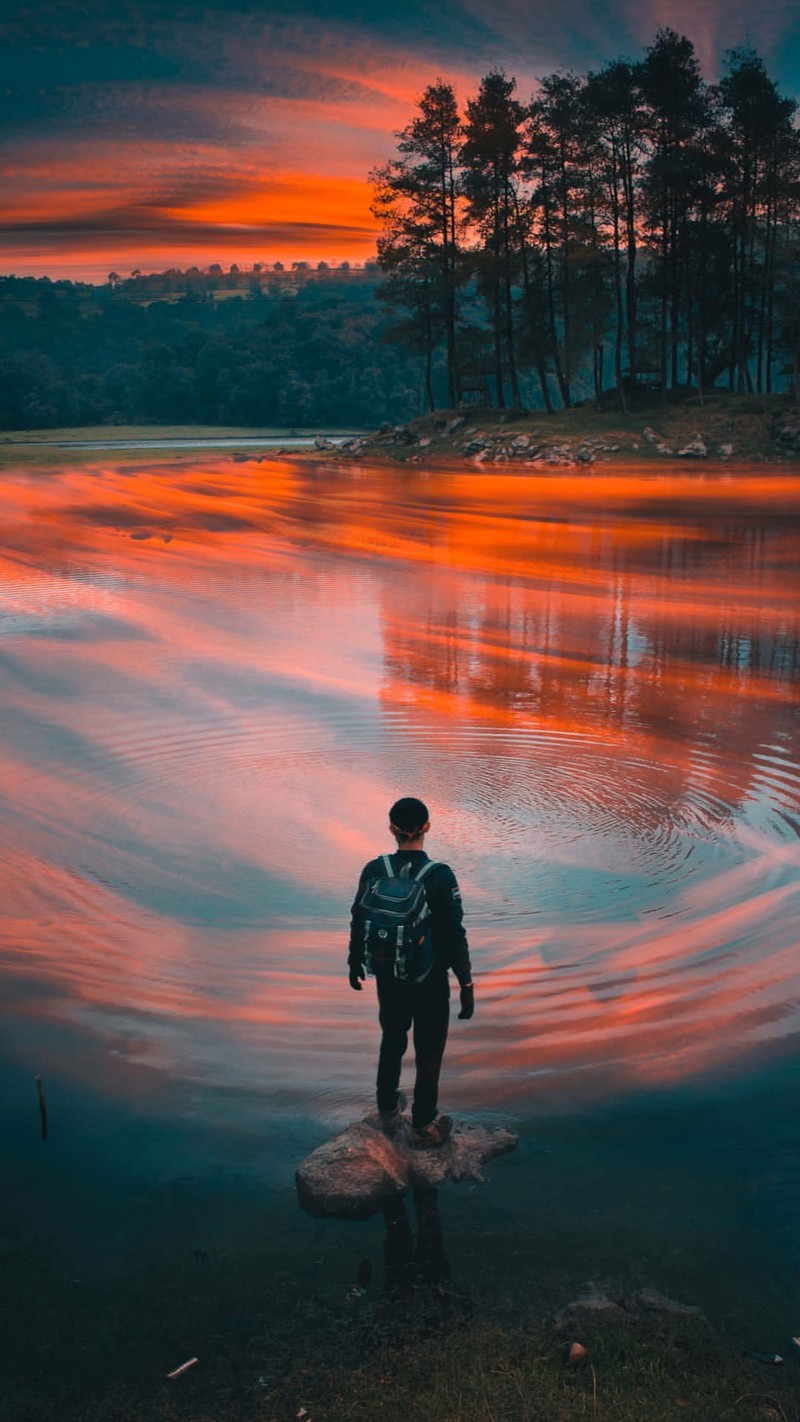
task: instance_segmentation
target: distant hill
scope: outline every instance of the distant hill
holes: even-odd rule
[[[299,263],[289,268],[178,270],[111,277],[105,285],[8,276],[0,278],[0,429],[35,429],[121,423],[144,423],[361,427],[406,420],[424,409],[422,359],[391,338],[390,324],[377,297],[381,279],[377,266],[330,268]]]

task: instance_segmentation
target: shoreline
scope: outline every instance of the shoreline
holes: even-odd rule
[[[174,458],[217,450],[258,462],[286,457],[374,464],[389,467],[420,465],[445,470],[451,468],[542,470],[653,467],[681,462],[689,473],[710,465],[796,468],[800,462],[800,404],[787,396],[733,396],[715,393],[702,403],[694,399],[665,409],[656,404],[624,415],[617,409],[599,409],[590,403],[548,415],[541,411],[445,410],[418,417],[403,425],[382,424],[375,432],[360,432],[345,428],[319,429],[168,425],[95,426],[0,433],[0,467],[39,460],[59,462],[75,453],[85,457],[171,454]]]
[[[352,430],[331,430],[327,435],[313,429],[248,428],[217,426],[90,426],[32,431],[8,431],[0,435],[0,468],[37,462],[61,462],[75,454],[88,459],[112,455],[124,457],[171,454],[174,458],[206,452],[238,453],[269,458],[288,452],[301,454],[316,451],[315,440],[329,440],[334,450],[344,440],[355,437]]]
[[[382,425],[374,435],[346,440],[330,457],[366,459],[376,463],[446,466],[466,463],[478,468],[589,468],[593,466],[658,465],[680,460],[690,469],[710,462],[729,465],[760,463],[769,466],[793,466],[800,458],[800,406],[787,397],[735,397],[718,395],[702,404],[691,402],[666,409],[651,407],[622,416],[619,410],[601,410],[588,405],[550,415],[527,411],[466,410],[436,412],[401,426]]]

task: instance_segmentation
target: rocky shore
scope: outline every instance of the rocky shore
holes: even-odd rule
[[[320,436],[315,442],[315,450],[340,460],[414,464],[446,464],[468,461],[476,467],[512,466],[543,469],[626,463],[656,463],[667,460],[728,462],[785,463],[800,458],[800,409],[786,397],[720,397],[700,405],[694,401],[668,410],[659,409],[622,418],[618,411],[599,411],[589,405],[549,416],[539,412],[441,412],[401,425],[382,424],[374,434],[353,437],[337,444]]]

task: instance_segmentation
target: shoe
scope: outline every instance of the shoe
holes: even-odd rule
[[[395,1132],[400,1126],[402,1119],[402,1114],[407,1104],[407,1100],[406,1096],[402,1091],[398,1091],[396,1101],[396,1105],[394,1109],[387,1112],[379,1111],[380,1122],[382,1130],[388,1134]]]
[[[451,1116],[439,1115],[432,1121],[422,1128],[410,1130],[410,1144],[417,1149],[429,1149],[438,1147],[444,1144],[451,1134],[453,1123]]]

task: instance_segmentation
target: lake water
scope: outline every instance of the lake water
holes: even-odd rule
[[[575,473],[390,470],[299,462],[244,463],[207,453],[194,459],[16,468],[2,474],[0,831],[2,1031],[0,1090],[6,1124],[7,1239],[50,1241],[67,1274],[95,1281],[126,1270],[145,1239],[177,1252],[266,1230],[286,1269],[321,1252],[337,1284],[381,1228],[308,1221],[294,1207],[291,1172],[306,1151],[370,1106],[377,1036],[373,996],[348,990],[345,967],[349,903],[363,861],[387,848],[386,809],[399,794],[420,794],[431,806],[430,854],[453,863],[462,886],[477,986],[475,1020],[453,1023],[443,1075],[443,1108],[516,1126],[521,1148],[491,1168],[487,1187],[441,1194],[453,1272],[486,1298],[547,1285],[554,1296],[590,1277],[624,1277],[678,1294],[767,1348],[800,1329],[800,1130],[797,1119],[800,990],[799,479],[781,471],[671,468]],[[48,1093],[49,1141],[40,1141],[35,1074]]]

